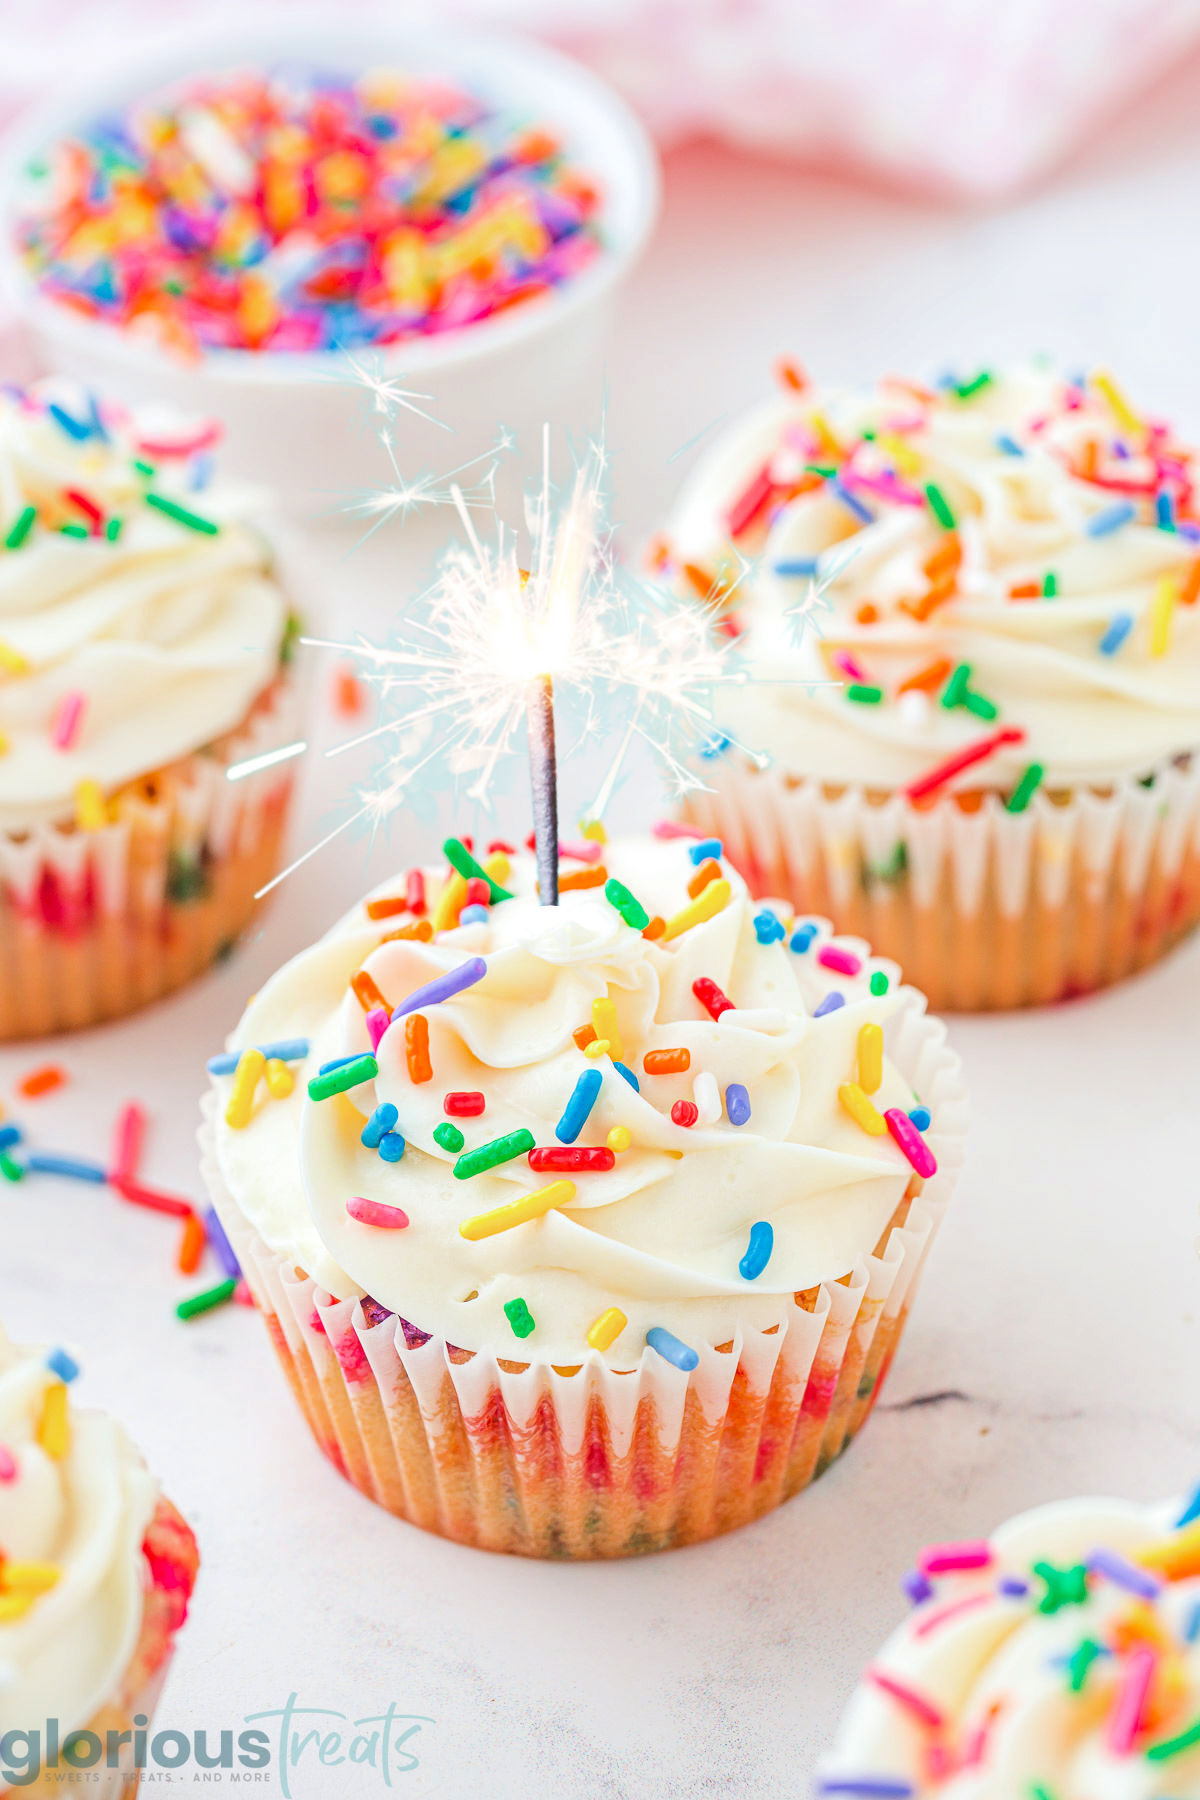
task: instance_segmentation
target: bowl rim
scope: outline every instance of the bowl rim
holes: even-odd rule
[[[620,95],[586,67],[548,45],[515,33],[473,29],[466,40],[445,28],[396,20],[339,21],[327,10],[300,7],[235,29],[227,24],[181,25],[157,31],[134,55],[115,56],[85,78],[76,78],[22,112],[0,136],[0,291],[16,317],[42,339],[58,340],[99,361],[175,381],[186,375],[227,387],[271,388],[332,378],[344,370],[347,354],[377,360],[382,376],[422,375],[462,369],[533,339],[608,296],[635,264],[652,234],[662,198],[658,154],[644,125]],[[18,255],[14,231],[25,164],[81,119],[204,70],[206,57],[215,70],[270,58],[361,67],[411,64],[420,72],[440,72],[468,87],[485,65],[502,95],[506,78],[522,78],[535,105],[535,91],[566,97],[558,112],[582,110],[597,133],[606,131],[621,151],[604,172],[617,203],[609,215],[610,234],[593,263],[543,297],[439,334],[392,344],[301,352],[214,349],[190,363],[106,320],[90,318],[43,292]],[[279,41],[286,17],[286,48]]]

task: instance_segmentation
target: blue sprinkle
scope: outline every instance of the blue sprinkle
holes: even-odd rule
[[[89,418],[91,429],[94,435],[106,443],[111,442],[109,434],[103,422],[95,393],[89,390],[87,396]],[[116,297],[115,289],[111,289],[104,297],[111,301],[115,301]]]
[[[773,573],[785,577],[817,577],[819,562],[817,557],[797,557],[782,560],[773,564]]]
[[[203,1216],[209,1246],[227,1277],[240,1280],[242,1273],[240,1264],[214,1208],[210,1206]]]
[[[357,1052],[331,1059],[320,1065],[318,1070],[319,1077],[358,1060],[363,1053]]]
[[[864,526],[875,523],[875,514],[849,489],[839,479],[835,478],[829,482],[829,490]]]
[[[190,492],[202,492],[210,485],[214,470],[214,460],[209,452],[201,452],[193,457],[189,465],[188,484]]]
[[[741,1126],[748,1122],[751,1116],[751,1107],[748,1091],[744,1085],[737,1083],[730,1083],[725,1092],[725,1107],[730,1123],[735,1126]]]
[[[798,927],[793,933],[789,945],[791,951],[802,954],[808,951],[818,934],[818,926],[814,923],[808,922]]]
[[[777,915],[769,910],[765,910],[753,917],[753,923],[758,943],[762,945],[769,945],[778,941],[784,937],[785,929]]]
[[[702,758],[709,760],[721,755],[730,748],[731,740],[725,733],[714,733],[700,746],[699,753]]]
[[[901,1589],[914,1606],[921,1605],[933,1597],[935,1589],[932,1583],[921,1569],[911,1569],[901,1579]]]
[[[390,1163],[396,1163],[404,1156],[406,1145],[406,1141],[402,1135],[394,1131],[388,1131],[381,1137],[378,1147],[378,1153],[383,1160]]]
[[[1126,613],[1118,613],[1113,618],[1105,632],[1099,641],[1098,648],[1105,655],[1113,656],[1126,639],[1133,627],[1134,621],[1133,615]]]
[[[302,1061],[309,1053],[310,1044],[308,1038],[295,1038],[267,1043],[257,1046],[267,1059],[287,1062]],[[211,1074],[229,1074],[235,1072],[240,1055],[240,1051],[231,1051],[209,1058],[206,1064],[207,1071]]]
[[[77,420],[57,403],[51,402],[46,410],[60,427],[78,442],[86,441],[92,434],[92,428],[90,423]]]
[[[1135,518],[1137,510],[1133,504],[1126,502],[1119,502],[1094,514],[1086,521],[1085,532],[1089,537],[1098,538],[1111,534]]]
[[[68,1177],[103,1185],[108,1179],[106,1170],[101,1166],[78,1159],[47,1154],[32,1154],[27,1158],[26,1167],[28,1171]]]
[[[688,853],[693,865],[697,867],[703,862],[711,857],[720,860],[723,855],[723,841],[718,838],[708,838],[694,843],[689,846]]]
[[[1002,432],[995,435],[994,444],[1007,455],[1020,457],[1025,454],[1022,448],[1010,434]]]
[[[460,912],[458,923],[462,925],[487,924],[490,916],[490,908],[480,903],[464,907]]]
[[[367,1149],[378,1149],[384,1136],[391,1131],[398,1119],[398,1110],[393,1103],[383,1103],[376,1107],[364,1126],[361,1135],[361,1142]]]
[[[1184,1621],[1181,1634],[1186,1643],[1195,1643],[1200,1636],[1200,1599],[1198,1599],[1191,1608]]]
[[[640,1085],[636,1075],[625,1063],[613,1060],[613,1068],[627,1081],[634,1091],[640,1093]]]
[[[1007,1575],[1000,1578],[997,1584],[997,1591],[1006,1597],[1015,1598],[1022,1598],[1027,1597],[1030,1591],[1029,1583],[1017,1576]]]
[[[911,1110],[908,1115],[911,1122],[917,1130],[922,1132],[927,1131],[931,1123],[931,1113],[925,1106],[919,1105]]]
[[[646,1332],[646,1343],[672,1365],[685,1372],[690,1372],[698,1366],[699,1358],[697,1352],[685,1344],[666,1328],[654,1326]]]
[[[844,1775],[832,1775],[818,1778],[816,1788],[817,1794],[854,1796],[862,1800],[912,1800],[916,1793],[915,1789],[908,1781],[883,1777]]]
[[[825,996],[815,1009],[812,1016],[817,1019],[841,1008],[845,1005],[845,996],[839,991],[834,990]]]
[[[1181,1515],[1175,1523],[1174,1529],[1178,1530],[1194,1522],[1200,1515],[1200,1486],[1193,1493],[1185,1506]]]
[[[1169,491],[1164,489],[1157,494],[1155,502],[1156,522],[1161,529],[1172,531],[1175,529],[1174,504],[1173,497]]]
[[[71,1356],[62,1348],[56,1348],[48,1352],[45,1359],[46,1366],[66,1384],[72,1383],[80,1373],[79,1366]]]
[[[598,1069],[588,1069],[580,1075],[555,1130],[556,1137],[564,1144],[574,1143],[586,1123],[598,1096],[602,1083],[602,1072]]]
[[[757,1221],[751,1228],[747,1250],[739,1262],[739,1271],[745,1280],[754,1280],[763,1272],[773,1251],[774,1237],[773,1226],[767,1221]]]
[[[8,1150],[22,1141],[22,1132],[20,1127],[14,1124],[0,1126],[0,1150]]]

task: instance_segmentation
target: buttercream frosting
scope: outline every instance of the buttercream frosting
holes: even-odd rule
[[[385,934],[414,929],[412,914],[373,920],[361,905],[260,989],[231,1039],[238,1049],[302,1038],[308,1050],[289,1097],[273,1098],[263,1083],[247,1125],[224,1118],[236,1077],[219,1074],[216,1149],[224,1185],[265,1241],[337,1296],[364,1295],[457,1347],[518,1353],[508,1306],[519,1299],[536,1325],[519,1350],[578,1363],[593,1321],[615,1307],[627,1321],[609,1351],[616,1367],[636,1363],[654,1326],[686,1344],[727,1342],[738,1330],[778,1325],[796,1292],[843,1275],[875,1248],[906,1193],[914,1170],[887,1130],[871,1136],[838,1101],[839,1086],[855,1081],[858,1036],[866,1024],[883,1028],[903,1003],[894,968],[830,945],[826,926],[787,931],[726,866],[724,908],[675,936],[652,941],[622,917],[601,886],[564,891],[556,908],[538,906],[532,857],[518,856],[502,879],[506,892],[476,922],[451,924],[429,942]],[[475,1240],[462,1236],[461,1225],[561,1178],[520,1154],[462,1180],[453,1173],[459,1152],[437,1141],[448,1123],[462,1131],[466,1152],[520,1130],[539,1147],[563,1147],[559,1123],[580,1078],[588,1074],[600,1090],[575,1144],[603,1149],[623,1127],[631,1139],[606,1168],[578,1171],[573,1195],[544,1216]],[[604,869],[660,919],[678,914],[699,871],[683,843],[636,839],[604,846]],[[375,1050],[378,1072],[343,1095],[314,1101],[307,1086],[327,1062],[372,1050],[365,1008],[349,983],[362,970],[396,1015]],[[431,1079],[412,1080],[403,1010],[410,994],[477,957],[487,966],[482,979],[421,1012],[428,1022]],[[594,1058],[579,1046],[597,999],[614,1002],[620,1043]],[[377,1107],[391,1107],[405,1152],[391,1164],[360,1138]],[[911,1112],[918,1100],[885,1054],[873,1107]],[[762,1272],[749,1279],[739,1271],[756,1223],[770,1224],[774,1246]],[[401,1210],[408,1227],[386,1230],[347,1210],[351,1199]],[[693,991],[698,978],[713,980],[735,1008],[716,1021]],[[647,1073],[647,1052],[686,1049],[686,1072]],[[482,1095],[483,1114],[448,1119],[447,1094]],[[749,1119],[731,1123],[730,1084],[745,1088]],[[423,883],[435,913],[443,875],[428,870]],[[700,1107],[691,1125],[671,1117],[677,1101]],[[406,893],[403,879],[379,889],[371,904]]]
[[[669,556],[681,582],[720,599],[746,633],[741,643],[757,681],[722,691],[718,721],[731,738],[799,775],[886,791],[905,787],[998,729],[1021,733],[946,785],[1010,791],[1034,763],[1052,788],[1142,775],[1200,743],[1200,608],[1195,603],[1199,527],[1193,493],[1193,455],[1156,422],[1138,417],[1106,376],[1068,381],[1048,369],[1029,367],[929,389],[889,380],[866,392],[788,391],[744,419],[703,461],[681,498],[668,532]]]

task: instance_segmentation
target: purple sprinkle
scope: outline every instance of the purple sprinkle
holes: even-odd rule
[[[241,1267],[214,1208],[210,1206],[203,1215],[208,1243],[227,1278],[240,1279],[242,1275]]]
[[[1112,1582],[1142,1599],[1153,1600],[1162,1592],[1162,1583],[1148,1571],[1138,1567],[1111,1549],[1102,1546],[1092,1551],[1087,1560],[1089,1571],[1104,1575]]]
[[[914,1569],[905,1573],[901,1580],[902,1590],[914,1606],[919,1606],[933,1597],[935,1589],[932,1583],[920,1569]]]
[[[393,1019],[438,1003],[453,996],[483,979],[487,972],[487,962],[481,957],[473,957],[415,991],[393,1009]]]
[[[1001,1577],[997,1583],[997,1591],[1004,1596],[1012,1598],[1024,1598],[1028,1596],[1030,1591],[1030,1584],[1018,1576],[1007,1575]]]
[[[841,1008],[845,1005],[845,996],[839,991],[834,990],[825,996],[815,1009],[812,1016],[817,1019]]]
[[[857,1796],[864,1800],[909,1800],[916,1794],[916,1790],[909,1782],[896,1778],[844,1775],[830,1775],[818,1779],[817,1792],[821,1794]]]

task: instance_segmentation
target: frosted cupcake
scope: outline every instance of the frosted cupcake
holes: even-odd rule
[[[1195,458],[1164,426],[1136,414],[1105,375],[1069,380],[1037,367],[928,389],[894,380],[865,393],[819,396],[794,376],[783,397],[754,413],[707,459],[683,495],[668,538],[675,578],[719,606],[765,684],[730,692],[694,821],[721,836],[756,892],[785,893],[894,955],[935,1007],[1005,1007],[1059,999],[1101,987],[1157,958],[1200,918],[1200,525],[1192,488]],[[737,745],[767,754],[756,767]]]
[[[180,985],[223,953],[246,923],[256,890],[275,872],[291,779],[288,765],[229,782],[228,767],[295,737],[288,608],[262,537],[247,523],[245,500],[211,483],[205,433],[154,438],[72,388],[48,385],[28,393],[0,392],[0,968],[0,1039],[35,1035],[117,1016]]]
[[[960,1161],[965,1106],[958,1067],[924,1001],[861,944],[752,902],[716,846],[634,840],[605,846],[602,862],[564,861],[560,906],[538,906],[532,858],[495,851],[481,866],[453,839],[450,870],[414,870],[378,891],[260,990],[213,1070],[202,1139],[207,1182],[317,1443],[355,1485],[398,1515],[467,1544],[537,1556],[612,1557],[701,1540],[757,1517],[816,1476],[861,1427],[887,1371]]]
[[[61,1794],[73,1782],[104,1799],[134,1792],[139,1779],[131,1764],[130,1735],[142,1736],[167,1670],[175,1635],[185,1619],[198,1563],[194,1535],[169,1503],[121,1427],[104,1414],[73,1409],[67,1385],[78,1371],[66,1353],[17,1349],[0,1330],[0,1788],[33,1795]],[[109,1733],[126,1735],[126,1746],[115,1745],[109,1762]]]
[[[922,1796],[1054,1796],[1054,1800],[1149,1800],[1155,1795],[1200,1800],[1200,1507],[1150,1507],[1115,1500],[1083,1499],[1048,1505],[1014,1518],[985,1540],[929,1547],[906,1582],[916,1608],[867,1670],[815,1787],[818,1794],[915,1800]]]

